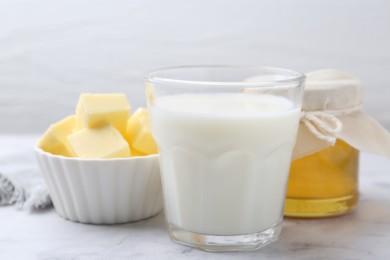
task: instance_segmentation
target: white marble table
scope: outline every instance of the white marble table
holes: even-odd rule
[[[166,233],[164,225],[163,214],[140,222],[118,225],[88,225],[70,222],[61,218],[51,209],[41,212],[30,212],[23,210],[17,210],[15,206],[0,207],[0,259],[144,259],[301,259],[390,259],[390,160],[362,153],[361,162],[360,186],[361,196],[360,205],[356,211],[349,215],[332,219],[312,220],[285,219],[280,240],[260,250],[249,252],[221,253],[209,253],[171,243]],[[34,143],[35,137],[29,136],[0,136],[0,157],[21,152],[29,152],[29,148]]]

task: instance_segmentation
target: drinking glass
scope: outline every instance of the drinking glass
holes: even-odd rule
[[[276,240],[280,235],[286,186],[293,147],[295,143],[299,121],[303,91],[304,75],[291,70],[267,67],[227,66],[189,66],[169,68],[151,72],[145,76],[147,101],[151,116],[152,133],[159,147],[165,214],[168,232],[172,241],[208,251],[228,251],[256,249]]]

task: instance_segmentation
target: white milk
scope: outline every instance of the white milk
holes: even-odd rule
[[[258,232],[268,229],[282,220],[286,182],[288,178],[291,154],[295,142],[299,119],[299,110],[294,108],[291,102],[284,98],[268,95],[228,94],[192,94],[161,97],[156,100],[151,112],[153,134],[159,146],[161,156],[162,178],[164,190],[166,220],[170,225],[192,232],[215,235],[234,235]]]

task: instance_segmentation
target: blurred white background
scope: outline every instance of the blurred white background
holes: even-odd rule
[[[322,68],[334,68],[354,74],[365,83],[365,110],[377,119],[390,131],[390,1],[366,0],[314,1],[310,0],[280,1],[238,0],[203,0],[191,1],[169,0],[152,1],[142,0],[108,0],[104,1],[70,0],[0,0],[0,133],[39,133],[45,130],[49,124],[73,113],[79,94],[83,92],[124,92],[128,97],[134,108],[145,105],[143,74],[149,70],[168,66],[198,64],[221,64],[266,65],[284,67],[304,72]]]

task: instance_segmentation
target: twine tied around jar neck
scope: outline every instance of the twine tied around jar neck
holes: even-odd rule
[[[300,120],[308,129],[314,136],[323,141],[331,145],[335,145],[337,138],[337,134],[342,131],[343,125],[341,121],[336,116],[346,115],[358,111],[362,111],[362,104],[349,108],[336,110],[314,111],[302,111],[301,113]]]
[[[301,114],[301,121],[309,130],[313,135],[319,139],[324,141],[333,146],[336,142],[336,134],[342,130],[342,125],[341,121],[331,114],[319,111],[311,112],[306,112],[302,111]]]

